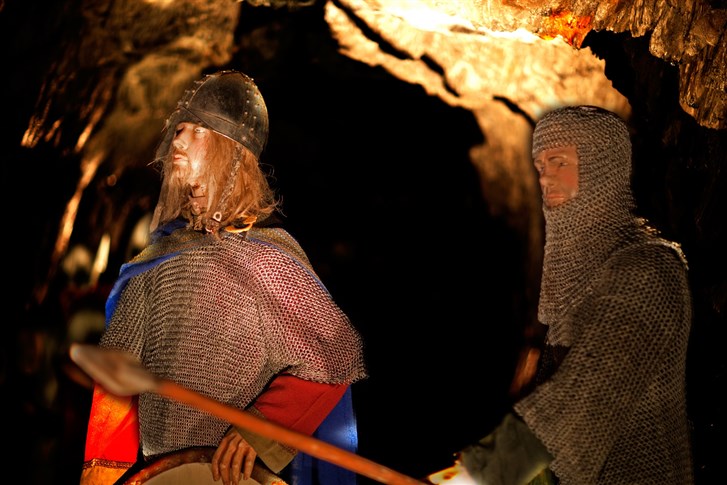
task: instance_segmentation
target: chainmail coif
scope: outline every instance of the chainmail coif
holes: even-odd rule
[[[568,335],[560,335],[558,322],[569,305],[576,304],[586,289],[586,283],[596,269],[601,266],[615,246],[627,242],[622,240],[631,238],[636,220],[632,214],[634,203],[630,188],[631,146],[627,128],[617,116],[601,110],[568,107],[546,114],[536,126],[533,137],[533,156],[543,150],[575,144],[579,160],[578,194],[572,201],[553,208],[543,207],[546,226],[546,237],[540,302],[538,310],[540,322],[551,325],[551,344],[568,344]]]
[[[538,319],[548,326],[545,355],[558,355],[555,369],[539,374],[539,383],[533,392],[515,404],[515,409],[554,457],[550,467],[564,484],[692,484],[693,480],[690,439],[686,408],[685,370],[687,346],[692,316],[685,258],[677,244],[661,238],[633,213],[634,203],[630,185],[631,145],[627,126],[617,115],[598,108],[582,106],[559,108],[545,115],[537,124],[533,136],[533,156],[545,149],[575,145],[579,159],[579,185],[576,197],[554,208],[544,207],[546,238]]]

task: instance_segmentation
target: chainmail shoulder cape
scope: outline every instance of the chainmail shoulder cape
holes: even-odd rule
[[[568,107],[557,110],[539,121],[533,136],[533,155],[546,148],[575,144],[579,157],[579,189],[575,198],[559,206],[545,209],[546,240],[538,315],[541,322],[548,326],[544,356],[554,349],[559,357],[554,371],[539,377],[540,383],[513,407],[555,458],[550,466],[563,484],[693,484],[689,425],[686,407],[686,356],[692,316],[686,262],[678,244],[661,238],[633,213],[634,204],[630,186],[631,144],[625,124],[614,115],[591,108]]]
[[[312,381],[337,384],[350,384],[366,377],[361,337],[317,277],[297,242],[282,228],[254,228],[244,234],[222,233],[221,239],[182,228],[173,227],[158,234],[152,245],[124,267],[107,305],[107,328],[101,340],[100,346],[131,352],[151,373],[238,408],[245,409],[276,374],[283,372]],[[229,427],[227,423],[196,409],[155,394],[147,393],[139,395],[140,434],[144,456],[149,457],[194,446],[217,446]]]

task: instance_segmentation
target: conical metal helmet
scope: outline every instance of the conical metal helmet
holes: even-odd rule
[[[177,108],[167,120],[165,129],[168,131],[158,153],[167,150],[173,136],[174,127],[181,122],[193,122],[204,126],[243,145],[258,158],[266,145],[268,134],[268,112],[263,98],[252,78],[238,71],[227,70],[208,75],[195,82],[191,89],[187,90],[178,103]]]

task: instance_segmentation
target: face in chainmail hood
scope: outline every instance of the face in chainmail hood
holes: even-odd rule
[[[559,334],[558,322],[570,306],[577,304],[588,290],[589,280],[611,252],[628,239],[637,221],[633,214],[634,204],[630,183],[631,169],[631,142],[626,124],[618,116],[601,108],[590,106],[576,106],[556,109],[548,113],[537,123],[533,135],[532,152],[533,158],[543,150],[566,146],[575,146],[579,158],[578,191],[574,198],[556,207],[543,206],[546,238],[540,299],[538,312],[540,322],[551,325],[548,336],[552,344],[569,344],[570,336]]]
[[[240,72],[228,70],[208,75],[195,82],[179,101],[176,109],[168,118],[154,159],[162,165],[163,183],[151,227],[153,231],[158,226],[181,215],[189,220],[194,229],[215,233],[219,228],[246,219],[252,221],[257,217],[271,212],[275,205],[273,195],[266,178],[258,165],[258,160],[266,144],[268,136],[268,112],[263,98],[252,78]],[[170,158],[177,125],[183,121],[200,125],[221,136],[213,140],[204,164],[201,186],[192,188],[175,188],[171,173],[173,165]]]

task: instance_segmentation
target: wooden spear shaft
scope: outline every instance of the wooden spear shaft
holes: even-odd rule
[[[167,380],[158,380],[159,386],[154,392],[205,411],[235,425],[292,447],[313,456],[355,472],[384,484],[397,485],[421,485],[425,483],[402,474],[377,463],[320,440],[256,417],[250,413],[221,403]]]
[[[260,435],[284,444],[313,456],[388,485],[428,485],[356,454],[309,436],[257,417],[246,411],[227,405],[168,380],[158,378],[146,370],[131,355],[86,344],[71,344],[70,356],[81,368],[110,392],[122,396],[134,395],[143,392],[152,392],[186,404],[214,415],[221,419]]]

